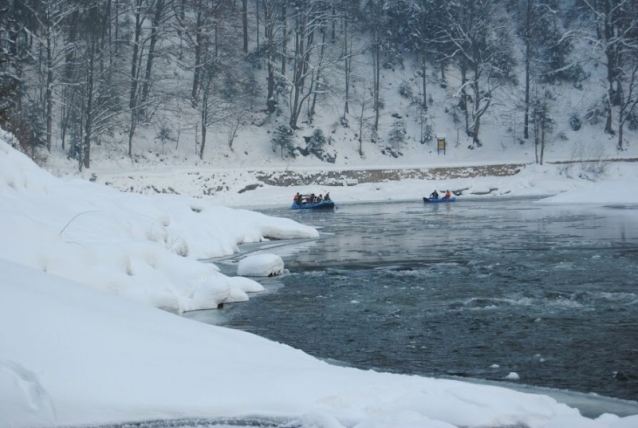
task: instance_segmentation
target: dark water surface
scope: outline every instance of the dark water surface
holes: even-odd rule
[[[276,246],[264,251],[281,255],[290,273],[268,283],[277,290],[252,297],[249,302],[224,308],[227,326],[241,328],[300,349],[319,358],[339,361],[358,368],[431,376],[454,376],[526,384],[638,400],[638,207],[547,206],[528,199],[466,201],[444,204],[403,203],[342,205],[336,212],[269,210],[265,214],[289,218],[319,228],[322,235],[317,241]],[[506,379],[513,372],[521,379]]]

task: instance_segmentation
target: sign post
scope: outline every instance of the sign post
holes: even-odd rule
[[[445,134],[437,134],[436,141],[437,139],[437,154],[439,154],[442,152],[445,156],[446,152],[446,138]]]

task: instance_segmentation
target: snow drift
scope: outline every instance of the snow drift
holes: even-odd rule
[[[42,170],[28,158],[0,140],[0,196],[2,215],[0,229],[3,239],[0,245],[0,258],[12,261],[175,312],[215,307],[225,301],[246,300],[245,291],[258,291],[262,286],[246,278],[230,278],[221,274],[212,263],[200,263],[197,259],[224,256],[238,251],[238,244],[274,239],[309,238],[319,237],[316,230],[288,219],[274,218],[254,212],[223,207],[204,200],[172,195],[146,196],[124,193],[91,182],[59,179]]]

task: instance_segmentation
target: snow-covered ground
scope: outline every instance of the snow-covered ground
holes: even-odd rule
[[[220,185],[229,187],[204,198],[222,205],[247,208],[254,208],[291,205],[295,192],[322,194],[329,192],[336,204],[379,201],[401,201],[418,200],[434,191],[463,190],[463,199],[521,196],[545,197],[578,190],[592,195],[580,195],[579,200],[589,203],[608,203],[613,202],[638,203],[638,191],[635,185],[638,181],[638,162],[621,162],[607,161],[601,165],[581,164],[531,164],[521,168],[521,172],[512,176],[491,176],[433,180],[413,179],[372,183],[349,183],[345,181],[340,185],[305,185],[290,187],[264,185],[255,185],[253,190],[239,192],[248,185],[259,183],[253,172],[238,168],[221,171],[204,169],[167,173],[112,173],[98,180],[120,189],[128,189],[133,184],[136,192],[153,185],[158,188],[171,187],[181,194],[202,195],[202,176],[221,177]],[[589,170],[598,168],[605,169],[601,175],[595,175]],[[553,199],[553,201],[577,202],[562,197]],[[144,193],[156,193],[152,190]]]
[[[617,151],[614,138],[589,125],[577,132],[567,128],[559,132],[564,139],[554,136],[545,149],[543,166],[536,164],[533,140],[521,144],[517,138],[501,134],[501,125],[487,123],[485,127],[485,142],[483,147],[471,150],[467,148],[470,141],[464,136],[457,145],[455,132],[447,131],[448,144],[446,154],[437,154],[435,142],[422,144],[412,138],[404,143],[401,156],[397,158],[382,153],[382,147],[369,142],[364,143],[365,156],[358,155],[358,142],[338,127],[331,136],[336,139],[330,149],[339,152],[335,164],[320,161],[314,155],[282,158],[273,152],[264,129],[257,127],[246,127],[238,136],[231,150],[224,141],[224,134],[211,132],[207,155],[201,161],[188,143],[182,142],[177,149],[171,146],[162,154],[153,138],[154,129],[140,130],[137,142],[138,152],[132,160],[118,146],[96,147],[92,153],[94,158],[91,168],[78,171],[77,161],[69,161],[59,147],[55,146],[44,167],[55,176],[89,179],[127,192],[151,195],[163,193],[191,196],[225,206],[250,208],[268,206],[287,206],[296,192],[317,194],[329,192],[337,204],[365,201],[408,200],[419,199],[435,190],[465,190],[463,195],[470,198],[483,193],[486,197],[505,196],[548,196],[578,189],[586,189],[595,182],[615,180],[635,180],[638,176],[638,133],[628,131],[625,151]],[[500,164],[524,165],[518,174],[511,176],[495,176],[432,180],[419,179],[370,183],[359,183],[345,179],[335,180],[315,180],[314,184],[289,188],[266,185],[259,177],[265,174],[285,176],[289,172],[303,174],[369,170],[441,169]],[[298,144],[303,145],[302,136],[312,133],[312,128],[298,130]],[[634,191],[624,197],[636,199]],[[408,108],[398,103],[396,110]]]
[[[4,427],[34,427],[187,417],[255,416],[298,419],[303,427],[329,428],[346,427],[371,428],[520,426],[557,428],[636,427],[638,416],[622,418],[607,414],[594,421],[581,417],[578,412],[545,396],[520,393],[497,387],[473,385],[457,381],[380,373],[332,366],[289,347],[240,331],[213,326],[186,319],[102,292],[39,270],[0,260],[3,279],[0,283],[0,353],[0,424]]]
[[[459,188],[484,189],[499,188],[486,196],[557,195],[544,201],[550,203],[607,203],[638,204],[637,163],[611,163],[596,183],[561,165],[529,166],[515,176],[431,181],[415,180],[346,186],[293,188],[264,187],[240,194],[230,189],[208,198],[163,195],[151,196],[125,193],[77,178],[55,178],[0,140],[0,359],[0,427],[44,427],[168,418],[197,417],[256,416],[298,419],[301,427],[344,428],[491,426],[626,428],[638,426],[638,415],[622,418],[607,413],[594,420],[546,396],[515,392],[504,388],[412,376],[386,374],[332,366],[282,344],[274,343],[249,333],[202,324],[158,309],[176,312],[217,306],[221,302],[246,300],[247,293],[260,291],[260,284],[248,278],[223,276],[214,265],[201,263],[196,259],[233,254],[240,244],[274,238],[317,238],[316,229],[288,220],[221,206],[288,205],[296,191],[329,192],[338,203],[419,198],[434,189]],[[266,267],[266,261],[257,261],[249,270]],[[237,187],[248,185],[237,171]],[[155,172],[154,176],[161,180],[171,175]]]

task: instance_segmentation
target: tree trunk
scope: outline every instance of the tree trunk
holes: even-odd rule
[[[307,13],[298,13],[298,19],[296,28],[295,45],[295,67],[294,67],[291,109],[290,108],[291,115],[289,124],[292,129],[296,129],[298,120],[302,107],[302,103],[309,94],[303,96],[305,81],[305,75],[308,69],[310,52],[313,41],[313,31],[308,31],[308,18]],[[308,40],[306,45],[305,41],[306,36]]]
[[[282,56],[281,75],[285,77],[286,73],[287,51],[287,16],[286,3],[282,1]]]
[[[344,55],[344,69],[345,91],[344,120],[349,112],[349,99],[350,77],[350,62],[348,44],[348,24],[347,17],[344,17],[344,29],[343,33],[344,41]]]
[[[203,50],[203,45],[202,47],[203,39],[203,15],[201,11],[197,13],[196,30],[195,59],[193,81],[191,95],[191,102],[193,107],[196,107],[201,76],[201,65]]]
[[[422,56],[422,74],[423,96],[423,110],[427,111],[428,109],[427,97],[426,76],[426,54],[425,49],[423,49]]]
[[[87,92],[86,104],[85,125],[83,149],[80,164],[80,170],[84,167],[88,169],[90,166],[90,159],[91,141],[93,129],[93,97],[94,75],[94,58],[96,46],[96,41],[93,40],[89,49],[89,56],[88,60],[86,88]]]
[[[243,50],[244,54],[248,54],[248,19],[247,0],[242,0],[242,6],[241,13],[242,17],[243,37]]]
[[[256,14],[255,12],[256,22],[256,41],[257,49],[259,52],[260,43],[259,31],[260,32],[259,26],[260,22],[259,9],[259,4],[261,0],[256,0],[255,2]]]
[[[524,123],[524,139],[528,140],[529,136],[529,119],[530,97],[530,70],[529,47],[529,41],[527,44],[527,50],[528,52],[525,61],[525,90]]]
[[[139,44],[141,36],[143,19],[142,21],[141,12],[142,0],[136,0],[135,19],[135,28],[133,50],[133,54],[131,64],[131,81],[129,106],[131,117],[131,123],[129,133],[128,155],[132,158],[132,141],[134,130],[135,130],[138,99],[138,80],[139,76],[138,57],[140,54],[140,48]]]
[[[534,132],[534,139],[535,157],[535,161],[538,165],[539,161],[539,155],[538,151],[539,143],[540,130],[540,126],[538,123],[537,113],[536,115],[535,113]]]
[[[203,160],[203,156],[205,147],[206,139],[207,128],[205,123],[203,121],[201,126],[202,138],[202,142],[199,155],[200,159]]]
[[[472,133],[473,137],[473,143],[476,147],[480,147],[482,144],[479,139],[480,125],[481,117],[479,116],[475,119]]]
[[[313,97],[311,106],[308,113],[308,120],[312,123],[313,118],[314,114],[320,86],[321,72],[321,68],[323,61],[324,53],[325,49],[326,31],[324,31],[322,37],[322,44],[320,50],[319,58],[317,62],[318,64],[316,73],[314,79],[314,84],[311,84],[311,89],[310,89],[313,93]]]
[[[114,44],[115,49],[115,53],[116,57],[118,55],[119,47],[119,0],[114,0],[115,2],[115,46]]]
[[[358,138],[359,144],[359,152],[360,156],[363,156],[362,143],[363,139],[362,135],[363,131],[364,120],[365,108],[365,100],[362,100],[361,105],[361,113],[359,119],[359,134]]]
[[[624,150],[623,135],[624,124],[638,104],[638,97],[636,93],[638,90],[638,57],[632,57],[633,64],[630,68],[630,72],[626,74],[627,84],[627,94],[622,93],[622,97],[620,107],[618,125],[619,123],[619,132],[617,150]]]
[[[381,60],[380,55],[381,51],[378,31],[381,29],[378,29],[376,36],[375,45],[373,49],[373,64],[374,68],[373,73],[373,93],[374,97],[373,102],[375,116],[373,128],[375,132],[378,131],[379,120],[380,112],[379,97],[380,85],[380,76]]]
[[[332,0],[331,12],[332,14],[331,21],[332,21],[331,42],[332,44],[336,43],[336,23],[337,19],[336,14],[336,3],[335,5],[336,0]]]
[[[616,26],[614,14],[611,8],[615,7],[614,2],[610,1],[602,1],[603,11],[602,19],[604,19],[602,30],[605,44],[605,53],[607,64],[608,103],[606,107],[607,116],[605,126],[605,132],[614,136],[613,125],[613,106],[617,105],[616,95],[614,89],[614,84],[616,81],[617,68],[618,64],[617,62],[618,58],[616,54],[616,35],[614,30]]]
[[[113,50],[114,43],[112,31],[111,16],[112,18],[112,0],[107,0],[106,14],[108,18],[108,25],[107,34],[109,49],[109,63],[111,67],[114,62],[114,48]]]
[[[469,127],[469,116],[467,98],[467,93],[466,89],[467,79],[466,75],[467,73],[467,69],[465,63],[462,59],[460,63],[461,79],[461,105],[464,111],[465,121],[466,135],[471,135]]]
[[[623,149],[623,132],[624,124],[625,123],[621,122],[618,127],[618,137],[617,150],[622,151]]]
[[[203,156],[205,148],[207,131],[208,117],[208,82],[204,82],[203,89],[201,111],[201,127],[202,139],[199,156],[203,161]]]
[[[275,83],[275,57],[276,53],[274,36],[275,38],[275,16],[273,8],[275,7],[274,1],[264,4],[264,23],[266,30],[267,54],[267,111],[272,114],[276,109],[276,103],[274,91]]]
[[[613,124],[612,113],[612,108],[610,95],[608,92],[608,101],[606,107],[606,119],[604,131],[610,135],[614,135],[613,127],[612,122]]]
[[[525,89],[524,122],[524,138],[526,141],[529,137],[529,114],[530,92],[530,56],[531,52],[530,47],[531,43],[530,36],[531,13],[532,9],[531,4],[531,0],[527,0],[525,31]]]
[[[540,159],[540,165],[543,165],[544,156],[545,140],[546,120],[545,113],[543,113],[543,116],[541,120],[541,138]]]
[[[72,96],[73,90],[68,84],[70,84],[72,80],[73,70],[73,65],[75,62],[75,50],[68,50],[65,56],[65,64],[63,72],[63,81],[65,84],[63,91],[63,96],[62,111],[60,127],[62,131],[62,150],[65,150],[65,142],[66,132],[68,128],[71,114],[71,109],[74,108],[73,104],[70,100]],[[75,45],[77,37],[78,19],[79,12],[76,8],[69,16],[69,20],[70,24],[67,31],[67,45]]]
[[[52,138],[53,110],[53,93],[52,89],[53,85],[53,53],[51,24],[48,16],[47,31],[47,64],[46,99],[46,147],[49,153],[51,152]]]
[[[65,109],[62,112],[62,117],[60,125],[61,131],[61,147],[63,152],[65,149],[65,140],[67,127],[66,124],[66,118],[64,117],[65,113]]]
[[[474,96],[472,104],[472,120],[473,124],[472,128],[473,144],[477,147],[482,146],[479,137],[481,121],[482,116],[485,112],[489,103],[489,99],[485,100],[486,104],[482,106],[483,98],[480,88],[480,82],[481,72],[478,64],[474,64],[472,87]]]
[[[444,61],[440,61],[440,69],[441,77],[442,87],[447,87],[446,80],[445,69],[445,65]]]
[[[134,135],[136,129],[137,121],[134,116],[136,115],[133,112],[132,115],[128,136],[128,139],[129,155],[132,159],[132,143]]]
[[[164,0],[157,0],[155,14],[153,19],[151,31],[152,31],[149,46],[146,65],[145,76],[140,104],[145,105],[148,100],[149,93],[150,93],[152,70],[155,53],[155,49],[159,34],[159,29],[164,11]]]
[[[615,133],[613,129],[613,109],[615,94],[614,88],[615,78],[614,70],[615,56],[612,49],[609,46],[607,49],[607,79],[608,89],[607,93],[608,101],[606,107],[606,119],[604,131],[610,135],[614,135]]]

